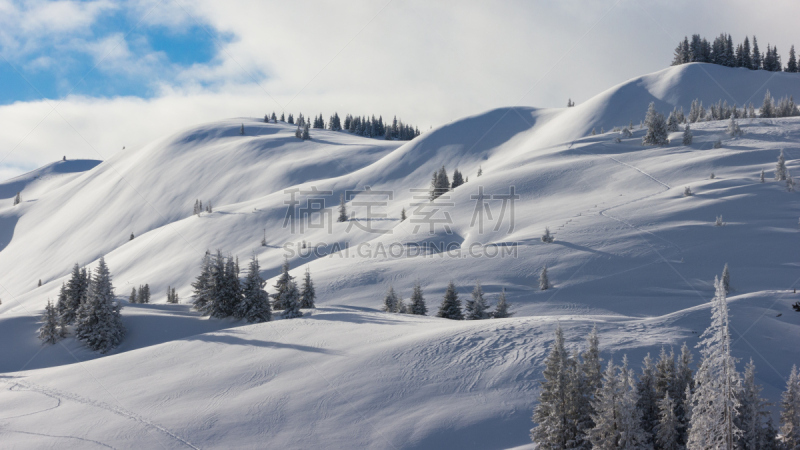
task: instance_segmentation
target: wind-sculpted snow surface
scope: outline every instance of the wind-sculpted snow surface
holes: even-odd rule
[[[118,155],[91,169],[38,181],[34,174],[1,185],[24,182],[19,206],[9,193],[0,205],[0,342],[14,342],[0,350],[0,366],[9,387],[0,393],[0,437],[21,446],[37,432],[44,445],[191,448],[273,447],[278,448],[503,448],[526,444],[544,356],[558,320],[575,350],[588,329],[597,322],[604,359],[627,353],[634,363],[666,346],[693,345],[708,323],[714,276],[730,264],[733,356],[755,360],[765,396],[775,403],[792,363],[799,360],[800,314],[792,311],[798,279],[800,196],[771,177],[781,148],[790,173],[800,173],[800,118],[739,119],[742,136],[727,136],[727,121],[692,123],[693,144],[682,146],[682,131],[671,133],[668,147],[643,147],[640,123],[651,101],[662,114],[693,101],[760,104],[766,88],[776,97],[800,94],[800,75],[788,73],[767,74],[706,64],[684,64],[626,82],[574,107],[561,109],[503,108],[455,121],[407,142],[367,139],[340,132],[311,129],[311,140],[298,140],[291,125],[240,118],[204,125]],[[191,286],[207,249],[241,257],[257,256],[270,293],[286,256],[298,281],[308,267],[316,288],[318,309],[302,318],[251,325],[231,319],[207,319],[190,310]],[[36,337],[37,320],[48,299],[55,300],[74,263],[94,267],[103,254],[111,272],[128,334],[119,347],[102,358],[71,338],[43,348]],[[415,283],[421,284],[430,316],[435,315],[450,280],[464,302],[478,280],[491,306],[504,287],[514,318],[464,322],[377,312],[390,285],[407,303]],[[449,176],[457,167],[467,182],[437,199],[434,213],[427,199],[431,176],[444,165]],[[153,304],[126,304],[132,287],[149,284]],[[325,200],[316,224],[305,219],[313,210],[311,201]],[[167,286],[176,287],[181,304],[165,305]],[[346,195],[347,221],[337,222],[340,195]],[[630,138],[609,130],[632,122],[636,125]],[[196,200],[213,204],[213,212],[191,213]],[[551,289],[539,289],[539,275],[546,265]],[[547,226],[554,241],[541,241]],[[726,226],[713,226],[721,215]]]

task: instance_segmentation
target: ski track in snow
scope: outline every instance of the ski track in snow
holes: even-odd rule
[[[74,436],[66,435],[53,435],[49,434],[32,432],[19,430],[9,429],[6,428],[2,430],[5,432],[16,433],[29,435],[62,439],[71,439],[76,440],[87,443],[92,443],[102,447],[116,450],[116,448],[102,442],[84,438]]]
[[[6,381],[12,388],[16,386],[21,388],[25,388],[30,391],[39,393],[58,400],[60,406],[63,400],[70,400],[85,405],[101,409],[137,422],[147,428],[155,429],[188,447],[197,450],[201,449],[166,428],[155,423],[137,414],[120,407],[115,407],[103,402],[89,399],[75,394],[69,393],[55,389],[41,386],[19,380],[14,381]],[[96,441],[86,440],[110,448],[114,448]],[[48,408],[48,409],[36,412],[35,414],[41,413],[55,408]],[[69,436],[63,436],[71,438],[87,440],[86,439]],[[37,433],[22,432],[22,433],[35,434]]]

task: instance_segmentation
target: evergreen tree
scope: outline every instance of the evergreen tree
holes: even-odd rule
[[[405,208],[402,208],[400,216],[400,220],[401,222],[406,220],[407,218],[406,212]]]
[[[454,171],[451,185],[451,189],[454,189],[459,186],[464,184],[463,176],[461,172],[459,172],[457,168]]]
[[[654,102],[651,102],[646,115],[645,122],[647,129],[642,141],[643,145],[651,145],[662,146],[668,144],[668,134],[666,122],[662,114],[655,110]]]
[[[293,283],[294,277],[289,274],[290,265],[289,264],[288,259],[285,259],[281,270],[281,274],[276,282],[274,286],[276,293],[272,294],[273,302],[273,309],[278,310],[282,310],[286,308],[284,301],[284,297],[283,293],[287,290],[288,283]]]
[[[752,360],[745,366],[742,388],[740,395],[740,405],[736,422],[736,426],[742,431],[737,447],[742,450],[758,450],[762,448],[765,419],[769,414],[766,409],[767,403],[760,395],[762,388],[755,382],[755,366]]]
[[[494,318],[507,318],[512,317],[514,313],[509,311],[509,307],[507,303],[505,292],[505,288],[503,288],[500,293],[494,312],[490,315]]]
[[[68,325],[74,323],[78,309],[84,301],[86,297],[88,286],[87,273],[85,269],[81,269],[76,263],[73,268],[72,274],[70,279],[67,283],[66,292],[66,300],[63,307],[60,312],[61,316],[61,324]]]
[[[240,133],[240,135],[244,135],[245,133],[243,124],[241,124]]]
[[[340,195],[340,199],[339,214],[337,220],[339,222],[344,222],[348,221],[348,216],[345,201],[345,195],[344,193]]]
[[[14,205],[18,205],[21,201],[21,192],[17,192],[17,193],[14,200]]]
[[[258,323],[270,321],[272,317],[271,306],[270,307],[269,297],[264,289],[266,282],[260,275],[260,266],[257,258],[254,254],[248,266],[248,272],[242,284],[242,300],[237,306],[234,316],[238,318],[243,318],[250,323]]]
[[[307,266],[301,290],[301,299],[300,308],[315,308],[315,301],[316,297],[315,290],[310,274],[310,270]]]
[[[545,243],[552,243],[554,240],[554,238],[550,233],[549,227],[546,227],[545,232],[541,237],[541,241]]]
[[[780,181],[785,181],[787,178],[787,171],[783,149],[781,149],[776,165],[775,176],[775,180]]]
[[[769,90],[767,90],[760,110],[760,117],[767,118],[774,117],[774,105],[773,100],[770,94]]]
[[[762,170],[759,177],[759,181],[762,183],[766,182],[765,181],[765,172],[762,168]]]
[[[212,284],[213,282],[211,268],[211,257],[208,251],[206,251],[201,264],[201,271],[192,284],[193,290],[193,308],[205,315],[209,314],[208,307],[210,306],[212,298]]]
[[[280,121],[284,122],[286,121],[285,118],[284,112],[282,112],[280,117]]]
[[[466,312],[465,317],[466,320],[481,320],[489,318],[488,307],[485,300],[483,291],[479,281],[477,281],[474,289],[472,292],[472,298],[466,302],[465,308]]]
[[[639,402],[639,398],[634,373],[628,366],[627,356],[623,356],[623,365],[620,370],[621,384],[623,391],[621,399],[621,411],[619,423],[620,437],[619,444],[619,448],[628,449],[651,449],[652,445],[651,441],[642,426],[643,416],[642,411],[637,406]]]
[[[129,303],[133,304],[138,303],[138,294],[135,287],[133,287],[131,293],[129,297]]]
[[[309,132],[309,126],[307,122],[304,126],[303,131],[301,137],[302,140],[308,140],[311,138]]]
[[[730,347],[729,319],[727,301],[724,286],[718,277],[715,281],[716,294],[712,302],[712,323],[700,337],[698,345],[702,358],[695,379],[695,390],[692,395],[691,417],[687,447],[692,448],[723,448],[732,449],[741,432],[735,425],[736,410],[740,405],[738,400],[741,387],[735,365],[736,360],[731,356]]]
[[[551,288],[551,284],[550,284],[547,272],[547,266],[545,265],[542,270],[540,276],[539,284],[540,290],[546,290]]]
[[[535,425],[531,430],[531,440],[541,449],[564,449],[571,448],[575,433],[573,426],[572,402],[570,384],[570,373],[575,362],[570,359],[565,347],[563,332],[559,323],[555,333],[555,337],[545,362],[545,367],[537,406],[535,407],[532,419]]]
[[[481,176],[483,172],[481,166],[479,166],[477,173],[477,175],[475,176],[479,177]]]
[[[450,182],[446,170],[443,165],[437,174],[436,183],[436,193],[437,193],[436,197],[440,196],[447,192],[450,188]]]
[[[743,44],[743,61],[742,66],[749,69],[753,69],[751,49],[749,39],[746,35]]]
[[[679,130],[678,126],[679,122],[677,114],[677,107],[675,107],[669,115],[667,119],[667,131],[671,132],[675,132]]]
[[[793,44],[790,49],[789,55],[789,59],[787,63],[786,70],[784,71],[794,73],[798,72],[798,66],[795,51]]]
[[[795,449],[800,448],[800,374],[795,364],[792,368],[786,389],[781,398],[781,426],[780,431],[783,437],[784,445],[787,449]]]
[[[440,306],[437,317],[445,318],[453,320],[463,320],[463,316],[461,307],[461,303],[455,286],[453,281],[450,281],[446,290],[443,301]]]
[[[595,325],[586,340],[586,349],[581,355],[581,359],[572,378],[571,396],[573,400],[572,408],[576,430],[576,445],[572,448],[591,448],[590,435],[591,431],[595,426],[593,416],[596,412],[593,406],[596,392],[602,387],[603,372],[599,352],[599,336]]]
[[[730,276],[728,264],[726,263],[723,269],[721,280],[726,295],[730,294],[731,290],[730,283]]]
[[[638,401],[636,407],[640,410],[642,419],[641,426],[648,443],[652,444],[655,440],[656,427],[659,421],[659,414],[658,397],[656,391],[656,367],[648,353],[644,359],[643,363],[642,372],[637,383],[637,393]]]
[[[680,450],[682,447],[679,442],[678,427],[680,425],[675,414],[675,403],[671,398],[667,392],[664,397],[658,402],[659,414],[659,421],[656,430],[655,443],[658,450]]]
[[[414,289],[411,294],[411,303],[408,308],[409,314],[415,314],[419,316],[423,316],[428,314],[428,308],[425,304],[425,299],[422,295],[422,286],[421,288],[418,282],[414,284]]]
[[[271,119],[273,123],[277,123],[277,117],[275,112],[273,111],[271,115]]]
[[[142,286],[139,292],[139,303],[141,303],[146,304],[150,302],[150,291],[149,284],[144,284],[146,285]]]
[[[736,137],[742,135],[743,133],[736,120],[735,115],[731,115],[730,118],[727,130],[727,134],[732,137]]]
[[[282,315],[283,318],[289,319],[301,317],[303,314],[300,310],[300,294],[294,281],[289,281],[286,286],[286,288],[282,295],[282,302],[285,306]]]
[[[757,42],[757,38],[753,35],[753,42],[752,65],[752,69],[756,70],[760,70],[762,67],[762,56],[759,50]]]
[[[131,241],[135,238],[134,233],[131,233],[130,236],[129,241]]]
[[[62,283],[59,293],[56,305],[56,311],[58,315],[59,321],[60,324],[65,325],[64,319],[66,311],[68,307],[68,303],[67,288],[65,283]]]
[[[101,257],[93,277],[90,282],[86,300],[81,306],[77,314],[75,331],[77,339],[81,341],[94,351],[105,353],[117,346],[122,340],[125,334],[125,329],[122,323],[119,303],[115,301],[111,276],[103,256]]]
[[[56,308],[49,299],[41,319],[42,326],[38,331],[38,338],[47,344],[54,344],[56,343],[65,336],[65,332],[60,322]]]

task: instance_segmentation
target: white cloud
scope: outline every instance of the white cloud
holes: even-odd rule
[[[251,1],[177,0],[160,3],[155,0],[139,0],[125,5],[146,26],[162,26],[179,31],[199,24],[214,32],[236,37],[229,42],[221,42],[215,60],[179,71],[164,60],[163,54],[140,52],[136,42],[124,42],[100,69],[153,77],[159,96],[150,100],[127,98],[97,99],[74,97],[67,99],[58,109],[106,158],[125,145],[130,148],[194,123],[233,116],[258,116],[287,105],[288,111],[329,115],[332,111],[399,116],[423,129],[494,107],[511,105],[564,106],[568,97],[580,102],[615,84],[668,66],[678,39],[696,32],[709,37],[728,31],[739,42],[746,34],[757,34],[762,48],[770,41],[785,55],[794,37],[792,19],[800,14],[800,5],[783,1],[763,4],[742,1],[697,3],[686,0],[647,2],[625,0],[538,2],[516,1],[505,2],[396,0],[389,2],[354,1],[274,2]],[[9,161],[30,166],[60,157],[63,152],[74,156],[99,157],[54,113],[15,152]],[[12,125],[0,140],[0,158],[49,110],[41,101],[0,107],[0,123]],[[62,4],[76,12],[61,27],[78,31],[75,25],[112,6],[99,1],[91,8]],[[85,41],[81,50],[99,56],[112,41]],[[168,77],[156,77],[158,70],[176,70]],[[9,5],[0,1],[0,15]]]

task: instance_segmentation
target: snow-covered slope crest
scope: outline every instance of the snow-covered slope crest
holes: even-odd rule
[[[790,172],[798,173],[800,119],[741,119],[744,136],[729,137],[724,121],[693,124],[694,143],[684,147],[677,132],[668,147],[641,147],[643,129],[618,142],[615,132],[586,136],[591,129],[638,122],[652,100],[663,113],[698,97],[706,104],[726,99],[710,87],[719,83],[732,98],[762,97],[766,87],[777,97],[794,93],[798,74],[776,74],[768,80],[759,72],[690,63],[631,80],[570,109],[503,108],[453,122],[406,143],[359,138],[346,133],[313,130],[310,142],[295,139],[293,126],[239,118],[203,125],[117,156],[60,184],[23,197],[23,204],[2,209],[15,221],[2,229],[10,238],[0,253],[3,295],[0,310],[0,342],[15,342],[0,352],[0,370],[15,378],[0,399],[11,413],[15,440],[39,434],[44,446],[58,435],[77,446],[95,444],[124,448],[132,435],[178,447],[221,448],[228,444],[320,447],[329,438],[332,447],[437,448],[452,442],[483,447],[525,444],[532,401],[554,321],[562,321],[574,345],[592,322],[600,323],[605,356],[625,351],[635,361],[662,345],[692,344],[707,322],[712,280],[727,262],[731,268],[736,357],[755,359],[767,397],[774,402],[792,362],[800,360],[800,353],[786,336],[797,337],[800,317],[789,306],[796,301],[798,194],[770,179],[780,149],[784,150]],[[517,250],[506,257],[437,254],[413,258],[358,252],[289,257],[295,277],[309,267],[318,290],[320,309],[303,319],[248,326],[242,322],[201,318],[189,308],[190,285],[206,248],[242,257],[259,256],[265,277],[274,278],[289,246],[302,243],[387,246],[446,242],[460,249],[496,245]],[[72,264],[91,264],[105,254],[120,298],[142,283],[150,283],[154,305],[125,305],[123,319],[130,333],[115,353],[99,359],[70,337],[60,345],[43,348],[35,336],[37,317],[48,298],[54,299]],[[421,283],[432,315],[451,279],[465,300],[478,279],[492,304],[503,287],[517,315],[512,319],[467,323],[392,315],[376,312],[389,285],[407,299],[415,282]],[[366,189],[393,191],[377,223],[392,234],[364,232],[365,207],[347,203],[356,219],[298,233],[284,227],[289,187],[329,192],[326,206],[335,208],[341,193]],[[461,169],[469,181],[449,193],[450,232],[398,219],[402,208],[414,219],[414,189],[427,188],[432,172],[443,166]],[[508,193],[512,185],[516,196],[513,227],[507,211],[499,228],[501,201],[494,198],[484,230],[476,228],[476,199]],[[539,271],[546,265],[554,288],[542,292],[538,286]],[[190,214],[196,198],[213,204],[214,213]],[[164,305],[167,286],[177,287],[182,303]],[[107,425],[99,428],[74,418],[91,417]],[[555,236],[555,243],[540,241],[546,226]],[[50,429],[35,428],[50,413]],[[722,215],[726,226],[712,225]],[[682,195],[688,185],[695,195]]]

